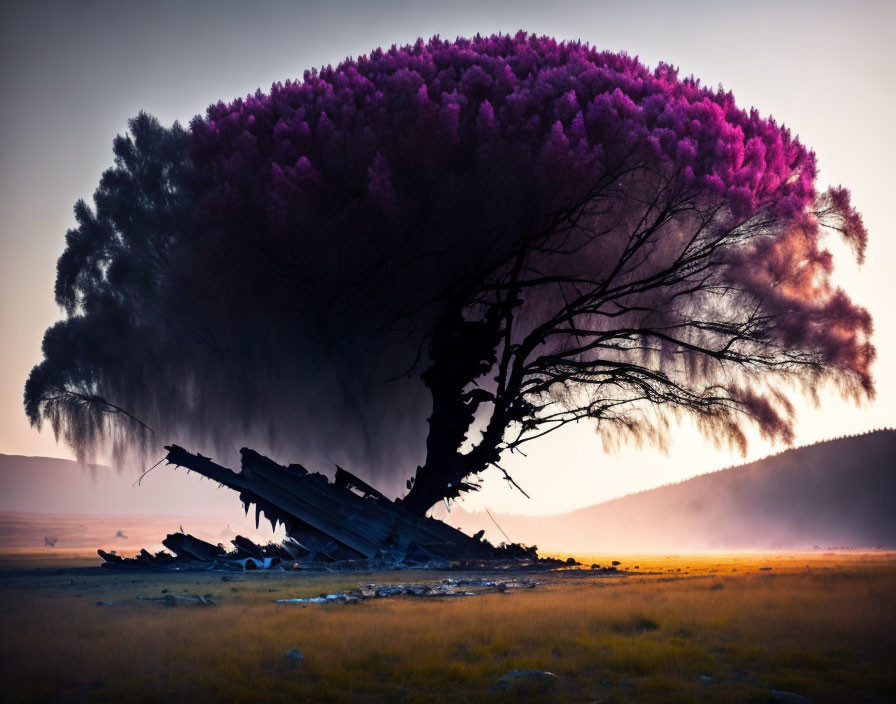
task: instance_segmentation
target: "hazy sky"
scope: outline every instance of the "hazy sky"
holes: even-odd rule
[[[31,367],[39,361],[42,332],[61,316],[52,299],[56,265],[77,198],[90,199],[103,170],[111,164],[111,140],[140,109],[168,122],[188,120],[219,99],[228,100],[300,75],[305,69],[436,33],[448,38],[522,29],[636,54],[651,67],[662,59],[712,85],[722,83],[744,108],[753,106],[785,123],[819,155],[820,185],[843,183],[849,187],[871,233],[867,261],[860,270],[838,246],[838,279],[856,301],[869,308],[875,320],[877,399],[859,409],[835,398],[826,398],[821,410],[801,406],[797,438],[799,444],[896,424],[896,325],[893,314],[896,243],[888,214],[896,155],[893,127],[896,99],[892,86],[896,60],[888,44],[896,31],[896,3],[890,2],[586,2],[318,2],[115,2],[30,2],[4,6],[0,20],[2,100],[0,108],[0,453],[71,457],[46,430],[42,435],[28,427],[22,406],[22,387]],[[505,463],[533,499],[511,492],[497,474],[486,474],[486,490],[464,503],[469,509],[486,506],[505,512],[545,513],[569,509],[742,461],[728,451],[715,449],[687,425],[676,432],[669,455],[632,447],[606,454],[591,428],[572,427],[529,447],[526,458],[513,458]],[[756,440],[749,457],[767,455],[772,449]]]

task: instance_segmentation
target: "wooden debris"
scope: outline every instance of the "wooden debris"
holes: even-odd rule
[[[219,545],[214,545],[188,534],[179,532],[170,534],[162,541],[163,545],[174,553],[177,557],[184,557],[201,561],[210,561],[219,556],[224,555],[226,551]]]
[[[498,556],[494,547],[485,541],[472,538],[440,521],[420,516],[389,500],[369,485],[341,468],[337,468],[337,480],[331,483],[324,475],[296,469],[296,465],[282,466],[246,447],[241,450],[241,470],[238,474],[207,459],[173,445],[166,447],[168,463],[186,467],[239,492],[244,505],[256,504],[256,521],[262,510],[272,523],[284,522],[288,534],[317,557],[332,560],[381,557],[401,562],[412,548],[435,558],[452,558]]]
[[[183,532],[169,534],[162,543],[175,555],[160,553],[154,556],[143,550],[137,557],[126,559],[113,552],[98,551],[106,567],[125,569],[221,569],[230,570],[259,569],[384,569],[419,567],[475,569],[498,563],[515,562],[517,566],[555,567],[560,561],[539,559],[535,548],[514,544],[494,546],[484,539],[481,531],[472,537],[436,519],[421,516],[392,501],[364,481],[338,466],[334,482],[298,464],[281,465],[246,447],[241,450],[241,470],[237,472],[171,444],[164,459],[175,466],[183,466],[238,492],[247,511],[254,504],[257,526],[263,511],[273,528],[284,523],[288,537],[282,544],[261,546],[240,535],[233,539],[236,550],[229,551]]]
[[[237,535],[231,542],[235,545],[239,553],[252,557],[262,558],[265,556],[264,549],[249,539],[243,536]]]

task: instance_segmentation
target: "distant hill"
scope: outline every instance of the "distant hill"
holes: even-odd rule
[[[0,454],[0,511],[88,515],[149,515],[223,517],[234,516],[240,505],[236,493],[228,491],[218,491],[215,484],[196,475],[162,465],[146,476],[138,487],[139,471],[120,471],[101,465],[82,466],[72,460]]]
[[[539,545],[542,549],[585,552],[617,551],[642,552],[672,551],[798,549],[821,547],[896,547],[896,430],[881,430],[858,436],[837,439],[786,451],[756,462],[711,473],[557,516],[533,517],[494,514],[496,521],[513,541]],[[446,520],[469,533],[484,528],[488,537],[502,539],[486,513],[469,513],[455,507]]]
[[[141,547],[157,549],[165,535],[183,526],[185,530],[211,542],[226,541],[237,532],[265,543],[272,533],[264,521],[256,531],[253,512],[245,517],[236,492],[219,491],[214,483],[183,471],[161,466],[145,477],[140,486],[134,484],[139,474],[119,471],[103,466],[82,466],[70,460],[0,454],[0,548],[44,548],[46,538],[54,539],[57,548],[101,548],[135,551]]]
[[[539,545],[543,550],[578,552],[626,551],[632,552],[793,549],[820,547],[896,547],[896,430],[883,430],[790,450],[752,463],[707,474],[560,515],[532,517],[495,514],[495,519],[513,541]],[[130,537],[151,529],[154,535],[174,530],[179,520],[168,519],[157,527],[154,521],[121,521],[118,517],[189,516],[193,519],[216,518],[207,527],[230,524],[246,531],[255,522],[243,518],[237,495],[180,470],[161,467],[134,487],[135,476],[103,467],[84,468],[69,460],[0,455],[0,513],[1,546],[33,545],[49,534],[60,536],[60,544],[95,540],[83,527],[96,525],[100,536],[113,526]],[[495,543],[504,538],[487,515],[454,508],[446,521],[471,534],[482,528]]]
[[[144,547],[154,552],[162,549],[161,542],[167,534],[183,529],[204,540],[214,543],[226,543],[238,533],[261,543],[267,542],[273,536],[267,524],[261,523],[261,530],[256,530],[252,520],[238,520],[231,523],[222,519],[189,517],[79,515],[0,511],[0,549],[19,548],[42,549],[96,549],[115,550],[123,554],[134,554]]]

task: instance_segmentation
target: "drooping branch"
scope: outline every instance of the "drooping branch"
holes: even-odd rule
[[[65,390],[54,396],[43,397],[42,401],[45,407],[52,406],[62,407],[74,405],[96,408],[107,414],[124,416],[149,433],[154,434],[153,430],[141,420],[122,408],[97,395],[85,394],[70,390]]]

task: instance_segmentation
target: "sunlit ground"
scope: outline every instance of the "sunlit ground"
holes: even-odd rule
[[[608,576],[589,570],[539,575],[545,584],[533,590],[434,601],[415,598],[373,600],[357,605],[276,605],[273,599],[346,590],[367,582],[387,583],[440,580],[450,574],[407,571],[372,574],[312,575],[255,572],[222,577],[221,573],[137,574],[96,569],[97,559],[79,551],[30,552],[6,550],[0,553],[0,587],[4,699],[15,701],[93,701],[437,702],[516,701],[516,696],[489,694],[494,681],[511,670],[533,668],[555,672],[563,689],[553,700],[577,702],[769,702],[772,689],[791,691],[821,702],[888,702],[896,700],[896,557],[892,553],[638,556],[628,555],[577,556],[587,565],[619,560],[629,575]],[[135,599],[137,595],[159,596],[164,588],[175,594],[212,593],[217,605],[168,607]],[[305,657],[296,664],[284,655],[297,647]]]

